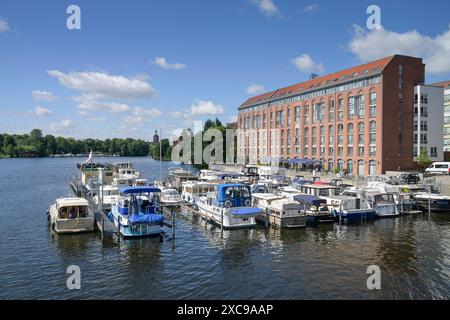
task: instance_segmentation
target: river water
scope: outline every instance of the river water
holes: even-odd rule
[[[162,242],[159,238],[121,241],[106,237],[102,243],[98,233],[78,235],[56,235],[49,230],[45,214],[49,205],[58,197],[71,195],[69,187],[70,178],[77,174],[76,162],[81,160],[72,158],[58,159],[0,159],[0,235],[0,299],[275,299],[450,299],[450,214],[426,214],[379,220],[362,225],[324,225],[319,227],[294,230],[257,229],[224,231],[186,213],[177,214],[176,240],[171,239],[171,230],[166,227]],[[153,180],[159,178],[160,163],[147,158],[130,159],[144,177]],[[79,265],[81,272],[81,290],[68,290],[66,283],[68,276],[66,272],[69,265]],[[368,276],[367,267],[371,265],[378,265],[381,271],[381,290],[369,290],[366,284]],[[163,172],[174,164],[162,163]],[[119,160],[108,157],[107,161]]]

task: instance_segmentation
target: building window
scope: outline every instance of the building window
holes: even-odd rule
[[[340,124],[338,126],[338,144],[341,145],[343,144],[343,126],[344,125]]]
[[[347,163],[347,173],[349,174],[353,174],[354,167],[354,163],[353,160],[348,160]]]
[[[329,147],[328,154],[330,156],[334,156],[334,148],[333,147]]]
[[[334,143],[334,127],[335,126],[331,125],[329,127],[329,145],[333,145]]]
[[[309,124],[309,106],[305,106],[305,124]]]
[[[344,171],[343,170],[343,161],[342,159],[338,159],[337,162],[337,168],[339,171],[340,172]]]
[[[352,119],[355,114],[355,97],[351,96],[353,97],[349,97],[348,102],[348,118],[351,119]]]
[[[347,152],[348,156],[353,156],[353,150],[354,150],[352,146],[349,146]]]
[[[348,126],[347,139],[347,143],[350,145],[352,145],[354,141],[353,138],[354,132],[353,123],[349,123]]]
[[[358,175],[362,176],[363,174],[364,176],[364,161],[362,160],[358,160]]]
[[[316,127],[312,127],[312,132],[311,136],[312,140],[312,144],[313,146],[316,145]]]
[[[284,145],[285,147],[284,140],[284,131],[282,128],[281,133],[281,154],[284,154]]]
[[[376,108],[377,98],[377,94],[376,92],[372,92],[371,94],[370,92],[370,115],[371,117],[376,116]]]
[[[365,97],[364,95],[360,95],[358,98],[358,117],[363,118],[365,113]]]
[[[376,146],[370,146],[370,156],[375,156],[376,154]]]
[[[294,111],[295,123],[299,123],[300,121],[300,106],[296,106],[298,107],[295,107]]]
[[[343,109],[344,108],[343,105],[343,99],[341,98],[339,99],[338,100],[338,121],[343,121],[344,116]]]
[[[437,147],[431,147],[430,150],[430,156],[433,157],[437,157]]]
[[[330,100],[329,103],[329,121],[332,122],[334,121],[335,115],[335,111],[334,100]]]
[[[358,125],[358,144],[360,145],[364,145],[364,124],[365,123],[361,122]]]
[[[320,144],[322,147],[325,143],[325,128],[326,127],[322,126],[320,128]]]
[[[305,141],[305,145],[306,147],[309,146],[309,128],[305,128],[305,139],[304,137]]]
[[[267,115],[264,111],[263,116],[263,129],[266,129],[267,121]]]
[[[338,147],[338,156],[342,157],[343,155],[343,147]]]
[[[320,121],[325,121],[325,117],[326,107],[325,103],[321,103],[319,106],[320,113],[319,118]]]
[[[376,161],[372,160],[370,161],[369,162],[369,175],[376,175]]]
[[[329,159],[328,162],[328,171],[330,171],[330,172],[334,170],[334,163],[333,159]]]
[[[358,156],[364,156],[364,146],[359,146],[358,149]]]
[[[270,113],[270,128],[273,129],[274,127],[274,118],[272,110]]]

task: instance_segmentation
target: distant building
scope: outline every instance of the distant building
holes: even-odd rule
[[[155,144],[159,144],[160,140],[160,138],[157,132],[157,130],[155,130],[155,134],[153,136],[153,141],[151,141]]]
[[[443,161],[444,157],[443,153],[444,149],[444,141],[443,137],[444,133],[444,112],[443,108],[444,100],[443,88],[434,86],[424,85],[415,86],[414,93],[414,119],[413,138],[414,146],[413,153],[415,161],[422,151],[425,151],[431,161]]]
[[[444,81],[446,82],[442,82],[431,84],[431,86],[433,86],[443,88],[444,92],[443,91],[444,96],[443,98],[444,120],[443,133],[444,147],[444,151],[446,152],[450,152],[450,81]]]
[[[416,168],[414,153],[418,146],[414,144],[414,89],[425,82],[425,66],[422,59],[399,55],[395,55],[283,88],[274,90],[247,100],[238,109],[237,152],[238,161],[254,164],[259,163],[278,163],[292,159],[310,159],[319,161],[323,168],[331,171],[335,169],[357,175],[368,175],[381,174],[390,170],[410,170]],[[437,144],[429,147],[440,147]]]

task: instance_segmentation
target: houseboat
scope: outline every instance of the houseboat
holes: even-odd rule
[[[177,167],[175,168],[171,168],[169,169],[169,173],[168,180],[172,188],[176,189],[177,192],[181,192],[183,182],[190,181],[195,181],[199,179],[198,177],[187,171],[182,168]]]
[[[160,202],[160,196],[161,190],[154,187],[125,187],[120,190],[120,196],[118,202],[113,204],[111,212],[108,215],[109,218],[118,229],[121,235],[126,238],[133,237],[140,237],[161,235],[164,217],[161,213]]]
[[[207,219],[226,229],[241,228],[255,227],[256,225],[255,217],[261,213],[261,208],[256,208],[251,206],[251,193],[250,186],[241,184],[218,184],[215,192],[199,197],[197,204],[199,211],[207,217]]]
[[[133,164],[130,162],[116,162],[114,163],[113,164],[113,176],[116,177],[126,179],[139,179],[140,177],[140,172],[134,169]]]
[[[309,194],[299,194],[293,196],[293,200],[298,202],[301,206],[304,213],[307,217],[306,221],[313,224],[320,223],[330,223],[334,222],[334,218],[333,214],[329,211],[326,200]]]
[[[306,215],[301,204],[291,199],[284,198],[278,195],[268,193],[252,194],[253,202],[253,206],[258,207],[262,209],[262,213],[256,217],[256,221],[263,224],[267,223],[269,225],[284,228],[289,228],[302,227],[306,226]]]
[[[90,210],[88,201],[83,198],[58,198],[55,204],[51,205],[48,211],[48,217],[51,228],[57,233],[77,233],[93,231],[95,219],[93,214]]]
[[[200,196],[205,196],[209,193],[214,192],[217,184],[200,181],[186,181],[182,183],[182,189],[181,198],[185,201],[192,204],[196,204]]]

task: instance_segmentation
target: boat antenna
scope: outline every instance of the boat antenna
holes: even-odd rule
[[[162,129],[160,126],[160,132],[159,136],[160,136],[159,142],[160,146],[159,145],[160,149],[159,147],[160,155],[160,182],[162,182]]]

